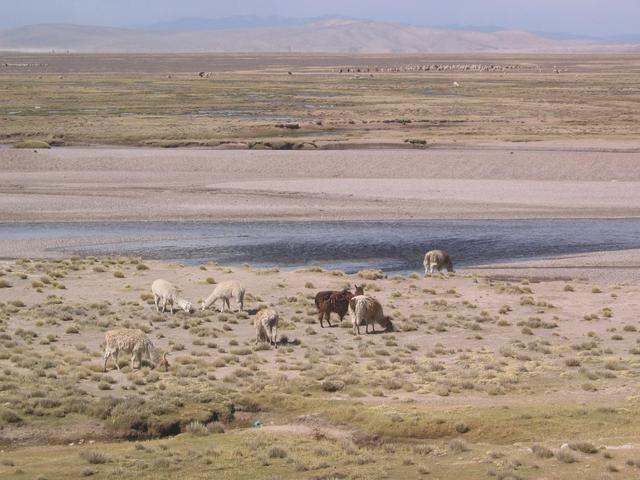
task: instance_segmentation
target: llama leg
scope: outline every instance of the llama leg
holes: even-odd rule
[[[273,342],[276,348],[278,348],[277,333],[277,326],[274,326],[273,329],[272,334]]]
[[[326,319],[330,329],[331,327],[332,329],[332,325],[330,320],[331,318],[331,311],[329,310],[327,310],[326,315]]]
[[[324,328],[323,320],[325,315],[323,311],[321,309],[319,315],[319,321],[322,329],[323,328]]]
[[[117,349],[112,356],[119,372],[120,370],[118,359],[118,356],[119,352]]]
[[[230,304],[230,300],[229,298],[225,298],[226,309],[231,312],[233,311]]]
[[[106,372],[106,367],[109,356],[110,358],[110,353],[106,351],[105,350],[104,357],[104,364],[103,371]]]
[[[154,294],[154,300],[157,312],[161,311],[160,310],[159,305],[159,301],[160,299],[158,295]]]
[[[167,300],[168,299],[164,298],[162,304],[162,313],[165,313],[166,311]]]

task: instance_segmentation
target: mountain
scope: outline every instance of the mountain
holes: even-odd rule
[[[323,19],[304,24],[269,26],[249,26],[260,22],[253,17],[236,17],[235,21],[219,22],[215,24],[187,22],[176,31],[165,25],[164,31],[89,26],[45,24],[0,30],[0,51],[48,51],[52,50],[91,53],[126,53],[273,52],[364,53],[454,53],[477,52],[567,52],[615,49],[619,51],[632,48],[626,45],[580,40],[555,39],[522,31],[475,31],[440,29],[401,24],[337,18]],[[238,29],[237,24],[245,25]]]
[[[311,21],[308,19],[286,18],[267,16],[243,15],[212,19],[197,17],[186,17],[171,21],[152,24],[139,27],[140,30],[171,32],[193,32],[223,30],[245,28],[265,28],[302,25]]]

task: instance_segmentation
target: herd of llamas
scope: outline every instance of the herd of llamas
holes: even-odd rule
[[[384,315],[383,307],[379,301],[371,296],[364,294],[364,286],[355,285],[354,293],[347,289],[340,291],[320,291],[315,298],[315,304],[318,310],[320,326],[324,329],[324,319],[331,328],[331,313],[337,314],[341,322],[349,312],[354,334],[360,335],[360,327],[365,326],[365,333],[369,335],[369,327],[374,334],[376,324],[386,331],[393,331],[393,324],[390,317]],[[161,353],[142,330],[134,329],[116,329],[105,332],[104,371],[110,357],[120,371],[118,357],[121,352],[130,356],[130,367],[134,370],[136,361],[139,369],[142,365],[143,358],[156,367],[169,368],[166,352]],[[176,308],[192,314],[195,310],[193,304],[180,295],[180,289],[166,280],[159,279],[154,281],[151,287],[157,311],[164,313],[168,310],[173,314]],[[237,303],[240,311],[244,310],[245,287],[238,281],[232,280],[218,284],[210,296],[201,303],[201,310],[206,310],[220,301],[220,313],[231,309],[231,298]],[[258,310],[254,320],[256,335],[255,342],[267,342],[277,348],[278,312],[272,308]],[[445,269],[453,273],[453,265],[447,250],[433,250],[426,253],[424,261],[425,276]]]

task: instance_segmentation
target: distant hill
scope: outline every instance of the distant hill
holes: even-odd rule
[[[285,18],[270,16],[241,15],[222,18],[213,19],[197,17],[186,17],[171,21],[152,24],[139,27],[142,30],[172,32],[194,32],[249,28],[267,28],[289,26],[303,25],[310,22],[309,19]]]
[[[638,48],[627,44],[599,42],[588,39],[579,40],[551,38],[523,31],[474,31],[430,28],[400,24],[337,18],[325,19],[301,24],[265,26],[255,17],[235,17],[235,20],[203,21],[188,19],[182,24],[162,25],[144,29],[130,29],[90,26],[45,24],[0,30],[0,51],[49,51],[53,50],[89,53],[127,53],[246,52],[307,52],[330,53],[456,53],[479,52],[568,52],[613,50],[624,51]]]

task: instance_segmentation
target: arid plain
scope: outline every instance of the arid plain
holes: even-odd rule
[[[640,361],[640,256],[637,251],[572,255],[541,261],[464,269],[450,275],[387,276],[374,270],[352,275],[311,267],[290,271],[210,264],[191,266],[133,258],[60,257],[48,248],[62,246],[36,240],[21,244],[0,238],[0,468],[1,478],[400,478],[595,479],[636,477],[640,471],[638,368]],[[273,55],[114,56],[0,54],[0,141],[0,221],[5,222],[140,220],[384,219],[638,217],[640,208],[640,88],[637,83],[640,57],[619,55],[466,57]],[[359,284],[382,302],[395,331],[355,337],[347,318],[332,328],[320,328],[313,299],[315,292]],[[149,289],[156,277],[173,281],[191,301],[204,300],[217,283],[234,278],[247,284],[247,312],[157,314]],[[102,371],[103,333],[112,327],[140,327],[170,357],[169,371],[148,368]],[[269,304],[281,312],[279,349],[254,344],[253,311]],[[424,65],[450,67],[424,71]]]

